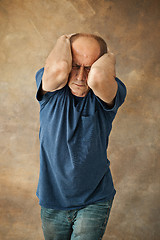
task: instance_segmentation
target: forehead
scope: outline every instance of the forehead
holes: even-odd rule
[[[99,44],[96,39],[89,37],[80,37],[76,39],[72,44],[73,61],[80,65],[83,64],[88,66],[93,64],[98,58],[100,54],[100,48]]]

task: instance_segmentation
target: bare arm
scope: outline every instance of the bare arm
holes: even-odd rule
[[[57,41],[55,46],[47,58],[45,63],[44,72],[42,80],[42,94],[44,94],[48,91],[54,91],[59,89],[65,86],[68,80],[68,77],[71,70],[72,64],[72,58],[70,44],[69,36],[65,35],[59,37]]]
[[[95,94],[97,96],[105,102],[111,107],[113,106],[114,102],[114,98],[115,98],[118,86],[116,81],[115,79],[116,75],[115,70],[115,66],[116,62],[115,57],[113,53],[108,52],[102,56],[96,61],[93,64],[89,73],[88,80],[88,84]]]

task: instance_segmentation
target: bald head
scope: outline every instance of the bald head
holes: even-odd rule
[[[94,62],[99,58],[100,54],[100,47],[97,41],[93,38],[84,36],[80,36],[72,42],[72,50],[73,60],[77,60],[77,56],[79,58],[83,58],[83,64],[87,66],[89,66],[93,64],[93,62]]]
[[[100,57],[104,54],[107,53],[107,45],[106,43],[101,37],[94,34],[80,33],[75,33],[77,34],[73,34],[70,39],[71,45],[72,47],[73,42],[79,38],[81,38],[82,41],[82,37],[87,38],[91,40],[92,38],[92,40],[96,40],[97,41],[100,48],[100,53],[99,57]]]

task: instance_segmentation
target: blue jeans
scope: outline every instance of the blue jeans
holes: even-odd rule
[[[48,209],[41,206],[41,216],[43,233],[46,240],[101,240],[105,232],[112,205],[113,199],[105,202],[100,202],[92,204],[80,209],[68,210],[62,210]]]

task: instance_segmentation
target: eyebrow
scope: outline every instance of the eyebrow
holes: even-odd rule
[[[72,63],[73,67],[74,66],[80,67],[82,65],[75,64],[77,63]],[[90,68],[92,66],[83,66],[86,68]]]

